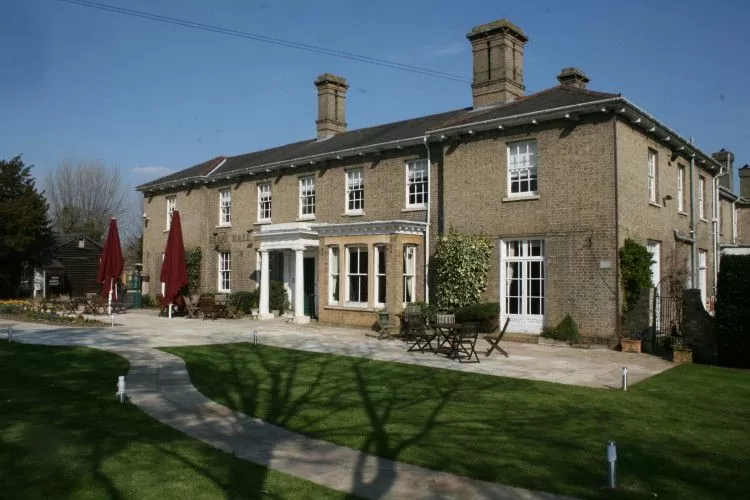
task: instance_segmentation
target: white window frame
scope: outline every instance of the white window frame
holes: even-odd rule
[[[341,261],[340,256],[340,250],[338,246],[329,246],[329,258],[328,265],[329,269],[328,278],[328,300],[329,304],[338,304],[341,299],[341,294],[340,265]]]
[[[218,281],[217,288],[219,292],[226,293],[231,293],[231,252],[218,252]]]
[[[649,202],[653,203],[657,203],[657,196],[658,160],[658,154],[655,150],[648,148],[648,188]]]
[[[375,245],[374,249],[373,270],[373,274],[374,278],[373,283],[373,304],[376,306],[381,307],[385,306],[387,298],[387,247],[384,245]],[[380,298],[381,291],[384,295],[382,302]],[[382,270],[381,267],[381,258],[382,260]]]
[[[231,188],[226,188],[219,191],[219,226],[231,226],[231,211],[232,203]]]
[[[501,321],[505,322],[506,318],[510,318],[509,328],[514,331],[538,334],[542,332],[547,311],[547,298],[546,287],[548,282],[547,259],[547,241],[541,238],[530,238],[528,239],[517,239],[501,240],[500,273]],[[518,289],[513,297],[519,297],[519,312],[509,313],[510,288],[512,280],[518,280]],[[532,297],[539,298],[540,313],[530,313],[530,301]],[[533,280],[540,281],[539,290],[539,295],[530,295],[533,289],[530,285]],[[521,272],[519,277],[512,276],[509,270],[512,264],[517,264]],[[539,277],[534,277],[531,272],[533,264],[540,264],[541,272]],[[518,255],[511,255],[510,245],[517,245],[519,249]],[[541,255],[533,255],[532,248],[538,248]]]
[[[345,304],[349,307],[367,307],[369,294],[369,250],[367,246],[361,245],[346,246],[346,287]],[[352,294],[352,277],[359,277],[358,286],[359,292],[357,300],[351,300]],[[351,270],[352,254],[356,252],[357,264],[357,272],[352,274]],[[360,256],[363,251],[367,256],[367,262],[364,266],[360,266],[361,262]],[[365,281],[364,298],[362,294],[363,290],[361,281],[363,277]]]
[[[538,164],[537,141],[534,139],[507,143],[507,184],[506,188],[508,197],[526,197],[538,195]],[[513,190],[517,184],[517,191]],[[522,189],[525,182],[526,188]]]
[[[308,176],[299,177],[299,212],[298,217],[301,219],[314,219],[316,214],[316,192],[315,175],[310,175]]]
[[[416,262],[417,258],[416,245],[404,245],[403,262],[403,281],[402,300],[403,304],[411,303],[417,301],[416,296]],[[411,300],[407,299],[411,296]]]
[[[698,214],[700,219],[705,219],[705,189],[706,181],[704,176],[699,175],[698,188]]]
[[[176,209],[176,195],[166,196],[166,230],[168,231],[171,227],[171,222],[173,214]]]
[[[258,222],[270,222],[272,217],[272,187],[270,182],[266,182],[264,183],[258,184]]]
[[[364,211],[364,169],[360,167],[346,170],[346,186],[345,213],[352,215],[361,215]]]
[[[684,200],[685,202],[684,194],[685,172],[686,170],[684,166],[680,165],[679,164],[677,172],[677,208],[679,212],[685,212],[685,207]]]
[[[405,175],[406,175],[405,204],[407,208],[425,208],[429,202],[429,171],[427,159],[422,158],[406,162]]]

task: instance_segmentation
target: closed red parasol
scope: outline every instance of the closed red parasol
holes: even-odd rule
[[[172,215],[171,223],[161,270],[160,280],[165,284],[164,299],[168,304],[173,304],[175,300],[180,294],[181,289],[188,283],[188,275],[180,220],[179,211],[175,210]]]

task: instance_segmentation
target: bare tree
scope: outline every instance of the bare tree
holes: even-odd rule
[[[49,215],[55,230],[61,233],[82,233],[96,241],[101,241],[106,234],[110,217],[116,217],[121,233],[126,237],[137,232],[139,227],[137,215],[134,211],[135,205],[130,198],[130,187],[123,183],[119,170],[115,167],[106,165],[101,161],[97,160],[87,163],[83,162],[73,163],[68,161],[64,162],[56,169],[48,174],[45,180],[45,190],[49,205]]]

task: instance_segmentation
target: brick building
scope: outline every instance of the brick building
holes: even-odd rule
[[[718,232],[728,230],[714,215],[714,199],[732,204],[731,186],[719,189],[715,181],[723,171],[722,157],[707,154],[619,94],[590,91],[586,74],[575,68],[565,68],[557,77],[559,85],[528,96],[524,91],[524,47],[528,39],[521,29],[504,19],[473,28],[467,36],[473,48],[473,101],[471,107],[363,129],[346,130],[346,79],[325,73],[314,82],[318,90],[317,138],[233,157],[219,157],[137,187],[144,194],[144,287],[155,293],[171,210],[180,209],[186,247],[203,248],[202,284],[208,290],[233,291],[261,289],[261,317],[268,317],[268,279],[282,280],[289,290],[295,322],[317,317],[323,322],[372,325],[372,310],[400,311],[406,302],[431,298],[429,256],[435,251],[435,237],[452,227],[465,232],[483,232],[495,241],[486,299],[500,302],[502,319],[511,318],[509,331],[536,334],[571,313],[587,337],[610,337],[616,332],[622,301],[619,284],[618,249],[630,237],[651,248],[658,260],[653,269],[658,280],[681,274],[703,289],[707,300],[713,293]],[[750,228],[735,223],[735,237],[750,234]]]

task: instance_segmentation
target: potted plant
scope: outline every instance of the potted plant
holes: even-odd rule
[[[620,343],[622,352],[635,353],[642,353],[642,339],[638,336],[632,335],[634,336],[625,337],[621,338]]]
[[[688,364],[693,362],[693,350],[685,343],[685,339],[681,335],[672,337],[672,361],[676,364]]]

